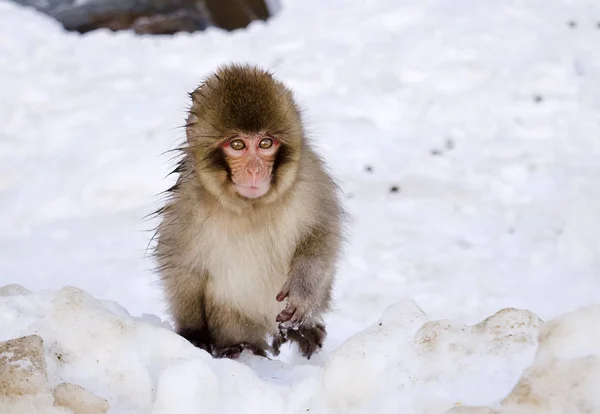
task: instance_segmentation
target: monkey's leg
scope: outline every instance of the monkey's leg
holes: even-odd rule
[[[215,348],[211,354],[216,358],[226,358],[235,359],[239,357],[244,350],[248,350],[254,354],[258,356],[267,357],[265,350],[249,343],[243,342],[236,345],[220,348]]]
[[[174,318],[176,331],[180,336],[185,338],[195,346],[210,352],[211,350],[211,336],[206,322],[205,307],[203,296],[206,282],[204,277],[186,272],[179,272],[178,269],[173,269],[162,279],[165,285],[167,298],[169,305],[170,311]]]
[[[237,358],[244,350],[248,350],[258,356],[267,357],[266,351],[272,348],[266,342],[267,330],[263,325],[254,321],[231,308],[224,306],[219,306],[212,303],[207,308],[207,314],[213,345],[212,355],[217,358]]]
[[[312,354],[322,348],[324,340],[326,336],[326,329],[324,325],[320,323],[306,323],[301,325],[296,329],[289,329],[286,333],[288,338],[296,343],[303,356],[304,356],[309,360]]]

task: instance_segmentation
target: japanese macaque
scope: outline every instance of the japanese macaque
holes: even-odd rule
[[[269,73],[257,67],[230,64],[220,68],[191,93],[192,104],[186,124],[186,144],[181,148],[183,156],[175,171],[179,176],[164,207],[158,211],[161,221],[158,227],[155,255],[167,300],[177,333],[217,357],[237,358],[244,349],[261,356],[278,355],[282,344],[291,339],[307,359],[322,347],[327,332],[321,316],[330,308],[333,282],[341,249],[344,212],[334,183],[321,159],[307,141],[300,112],[289,89]]]

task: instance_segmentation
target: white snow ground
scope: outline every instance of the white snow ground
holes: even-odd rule
[[[37,332],[44,338],[51,384],[72,381],[109,400],[111,413],[442,413],[456,405],[498,405],[523,376],[501,413],[600,413],[600,339],[594,331],[600,324],[600,5],[595,0],[467,1],[282,1],[277,18],[231,34],[216,30],[167,38],[96,32],[83,36],[67,33],[45,16],[0,0],[0,285],[21,284],[33,293],[0,297],[0,341]],[[151,259],[143,255],[154,223],[141,219],[159,203],[155,195],[169,186],[173,178],[163,179],[173,164],[161,153],[180,142],[188,92],[219,64],[245,60],[270,68],[295,90],[306,112],[310,131],[348,197],[345,202],[354,219],[336,290],[336,308],[327,319],[330,335],[321,354],[307,362],[288,350],[275,362],[244,355],[241,361],[213,360],[169,331]],[[463,407],[452,412],[491,412]]]

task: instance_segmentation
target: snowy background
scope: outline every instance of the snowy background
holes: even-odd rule
[[[0,0],[0,285],[19,284],[31,291],[5,287],[0,298],[0,341],[34,333],[43,337],[50,384],[70,381],[109,401],[111,413],[398,413],[493,412],[464,406],[503,406],[501,413],[600,413],[600,333],[600,251],[600,3],[594,0],[400,1],[284,0],[274,19],[233,33],[216,30],[165,37],[139,37],[123,32],[96,31],[83,36],[66,32],[47,16]],[[174,164],[165,152],[181,142],[188,92],[219,65],[230,61],[255,63],[270,69],[294,90],[305,111],[308,129],[344,191],[346,206],[353,217],[335,294],[335,309],[326,319],[329,335],[323,351],[308,362],[287,347],[277,361],[244,355],[240,361],[214,360],[171,332],[151,258],[145,252],[155,222],[142,218],[161,203],[157,194],[169,187],[175,177],[164,178]]]

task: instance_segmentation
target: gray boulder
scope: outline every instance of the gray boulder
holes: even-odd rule
[[[172,34],[178,32],[193,32],[203,30],[212,25],[228,30],[233,30],[246,27],[252,20],[265,20],[270,16],[265,0],[83,0],[11,0],[22,5],[32,7],[55,18],[68,30],[83,33],[102,28],[106,28],[114,31],[123,30],[132,30],[139,34]]]

